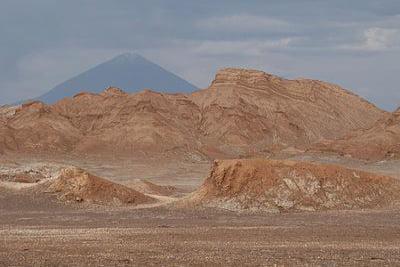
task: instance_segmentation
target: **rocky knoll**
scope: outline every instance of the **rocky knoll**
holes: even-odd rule
[[[388,207],[400,203],[400,182],[396,179],[332,165],[315,164],[303,162],[266,160],[256,159],[252,160],[229,160],[215,161],[210,174],[200,189],[183,202],[186,204],[208,206],[239,211],[253,211],[284,212],[306,210],[311,211],[326,210],[363,209],[367,208]]]
[[[13,151],[28,153],[73,153],[89,155],[124,155],[146,157],[157,155],[168,156],[185,156],[191,158],[209,157],[213,158],[247,156],[270,153],[288,148],[303,149],[311,144],[326,139],[338,138],[354,130],[371,127],[377,120],[385,116],[385,112],[357,96],[337,86],[319,81],[303,79],[299,80],[288,80],[259,71],[238,69],[225,69],[218,72],[210,87],[190,94],[164,94],[146,90],[138,93],[128,94],[117,88],[110,88],[99,94],[81,93],[71,98],[66,98],[53,105],[46,105],[40,102],[26,103],[16,110],[14,115],[2,118],[0,122],[0,152]]]
[[[338,140],[334,140],[320,143],[315,148],[319,151],[338,153],[344,155],[349,155],[356,158],[368,160],[396,159],[400,159],[400,107],[399,109],[386,118],[380,120],[371,127],[367,129],[353,132]]]

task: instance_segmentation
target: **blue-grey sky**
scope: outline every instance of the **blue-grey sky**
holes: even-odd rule
[[[400,0],[283,0],[277,1],[259,0],[248,1],[236,0],[214,1],[150,0],[143,1],[127,0],[71,0],[65,1],[43,0],[0,0],[0,104],[40,95],[61,82],[95,65],[124,52],[137,52],[200,87],[207,87],[217,70],[222,67],[232,66],[258,69],[290,78],[305,77],[320,79],[336,83],[349,89],[387,110],[392,110],[400,104]]]

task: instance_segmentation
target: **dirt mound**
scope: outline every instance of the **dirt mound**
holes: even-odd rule
[[[111,204],[115,205],[126,204],[135,205],[147,203],[154,203],[156,200],[128,187],[108,181],[104,179],[90,174],[79,168],[71,167],[62,170],[59,176],[55,179],[44,184],[42,188],[47,192],[57,194],[59,199],[69,201],[84,202],[100,204]]]
[[[338,140],[328,141],[316,145],[312,150],[337,153],[343,155],[349,155],[356,158],[368,160],[396,159],[400,159],[400,109],[399,109],[386,118],[380,120],[372,127],[368,129],[356,131]]]
[[[83,93],[64,99],[53,105],[48,106],[40,102],[26,103],[16,110],[14,115],[0,117],[0,151],[14,151],[32,153],[73,153],[81,155],[129,155],[143,158],[159,155],[165,158],[183,157],[193,160],[220,157],[238,157],[273,153],[288,148],[301,151],[310,145],[323,139],[338,138],[354,130],[369,127],[379,119],[383,117],[385,113],[361,98],[335,85],[313,80],[288,80],[259,71],[236,69],[225,69],[218,72],[210,87],[191,94],[164,94],[147,90],[129,95],[117,88],[108,88],[101,94]]]
[[[282,212],[306,210],[312,211],[321,210],[334,210],[357,209],[388,207],[400,200],[400,182],[392,178],[344,168],[332,165],[313,164],[304,162],[286,161],[256,160],[231,160],[215,161],[209,177],[205,181],[201,188],[190,196],[186,203],[210,206],[233,210],[240,210],[278,212]]]
[[[137,179],[135,180],[130,182],[126,184],[126,186],[134,189],[144,194],[158,195],[161,196],[172,196],[177,194],[180,193],[179,189],[173,186],[165,186],[157,185],[146,180],[141,179]]]

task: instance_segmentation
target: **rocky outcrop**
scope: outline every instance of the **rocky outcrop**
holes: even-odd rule
[[[383,207],[389,207],[400,204],[400,182],[396,179],[332,165],[315,164],[303,162],[266,160],[257,159],[253,160],[231,160],[215,161],[210,174],[206,179],[202,187],[183,202],[187,205],[197,205],[220,208],[237,211],[272,212],[280,212],[303,211],[361,209]]]
[[[16,111],[19,107],[20,106],[10,106],[4,105],[6,106],[0,106],[0,121],[4,121],[11,117],[15,115]]]
[[[108,88],[101,93],[101,95],[106,97],[107,96],[125,96],[128,94],[119,88],[115,87],[110,87]]]
[[[108,88],[101,94],[83,93],[62,100],[53,105],[48,106],[40,102],[33,102],[22,105],[12,116],[4,117],[0,123],[0,130],[3,134],[0,140],[0,151],[13,151],[27,153],[47,153],[91,155],[128,155],[132,157],[150,157],[157,155],[167,158],[183,157],[188,159],[242,157],[273,153],[285,149],[300,151],[321,140],[338,138],[354,130],[369,127],[387,114],[371,104],[357,96],[337,86],[315,80],[288,80],[259,71],[236,69],[225,69],[218,72],[210,87],[191,94],[165,94],[147,90],[128,95],[118,88]]]
[[[208,142],[219,144],[219,148],[230,154],[244,154],[261,149],[268,151],[278,150],[289,147],[294,147],[302,149],[320,140],[337,138],[353,130],[369,127],[386,113],[361,98],[335,85],[319,81],[303,79],[297,80],[288,80],[259,71],[236,69],[224,69],[218,73],[210,88],[193,94],[192,99],[202,109],[202,121],[200,127]]]

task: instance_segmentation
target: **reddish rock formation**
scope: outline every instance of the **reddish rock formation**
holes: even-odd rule
[[[125,155],[141,157],[150,157],[155,155],[192,158],[211,157],[237,157],[269,153],[283,149],[303,149],[316,142],[326,139],[337,138],[354,130],[369,127],[379,119],[383,117],[385,113],[361,98],[337,86],[315,80],[288,80],[259,71],[236,69],[225,69],[218,72],[210,88],[190,94],[164,94],[147,90],[134,94],[127,94],[117,88],[109,88],[101,94],[82,93],[49,106],[39,102],[27,103],[17,110],[16,114],[0,121],[0,130],[3,134],[0,140],[0,149],[30,153],[71,153],[95,155]]]
[[[332,152],[344,155],[349,155],[356,158],[368,160],[396,159],[400,159],[400,108],[389,116],[380,120],[370,128],[353,132],[338,140],[324,142],[317,145],[312,149],[325,152]]]
[[[73,148],[82,137],[82,133],[72,125],[69,119],[57,112],[52,106],[48,106],[40,102],[30,102],[17,109],[15,115],[7,119],[5,124],[9,132],[7,144],[8,149],[31,153],[46,152],[44,153],[55,152],[69,152],[73,150]]]
[[[371,174],[362,171],[354,170],[332,165],[314,164],[303,162],[266,160],[256,159],[252,160],[229,160],[215,161],[210,174],[200,189],[194,193],[187,199],[182,202],[191,205],[198,205],[216,207],[230,210],[251,211],[283,212],[305,210],[313,211],[320,210],[361,209],[367,208],[389,207],[400,203],[400,182],[393,178]]]
[[[202,119],[200,128],[207,142],[229,154],[237,155],[259,150],[277,150],[288,147],[304,148],[318,140],[336,138],[348,133],[350,130],[368,127],[382,117],[385,113],[361,98],[335,85],[319,81],[303,79],[299,80],[288,80],[259,71],[236,69],[224,69],[217,73],[216,77],[209,89],[195,92],[192,98],[202,111]]]

